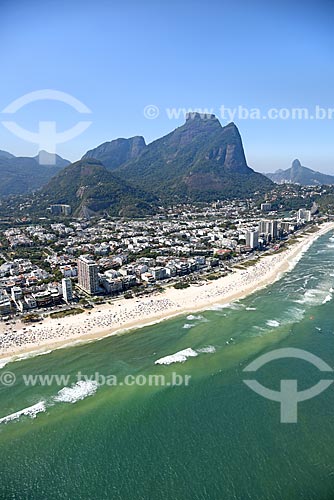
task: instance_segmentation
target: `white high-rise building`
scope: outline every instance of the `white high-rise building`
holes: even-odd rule
[[[272,238],[273,239],[277,239],[278,233],[278,221],[276,220],[261,220],[259,224],[259,233],[262,234],[270,234]]]
[[[86,254],[78,258],[78,285],[85,291],[92,295],[98,292],[99,287],[98,272],[98,265],[91,259]]]
[[[271,211],[272,208],[272,204],[267,202],[261,204],[261,211]]]
[[[311,211],[312,210],[300,209],[299,208],[297,218],[297,222],[309,222],[312,220],[312,216]]]
[[[63,297],[65,301],[65,302],[69,303],[68,302],[72,301],[73,297],[72,282],[70,278],[63,278],[62,281],[62,287]]]
[[[258,240],[259,232],[255,230],[256,231],[248,231],[246,235],[246,245],[251,248],[254,249],[258,248]]]

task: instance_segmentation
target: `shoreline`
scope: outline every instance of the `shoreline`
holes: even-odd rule
[[[25,326],[25,330],[20,329],[13,333],[3,334],[4,325],[0,324],[0,369],[10,362],[34,356],[45,354],[55,350],[98,340],[155,324],[182,315],[206,310],[215,305],[225,305],[233,301],[239,300],[268,286],[281,278],[283,274],[293,269],[302,256],[318,238],[334,229],[334,223],[323,223],[317,232],[301,235],[301,240],[282,252],[262,257],[256,264],[244,269],[236,269],[226,276],[199,286],[193,286],[180,290],[169,288],[163,293],[152,297],[127,299],[121,299],[112,304],[106,304],[99,306],[99,311],[85,312],[77,315],[56,319],[48,318],[40,324]]]

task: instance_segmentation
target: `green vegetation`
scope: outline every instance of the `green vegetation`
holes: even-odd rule
[[[285,241],[285,245],[288,247],[300,242],[300,239],[296,237],[291,237],[286,243]]]
[[[239,264],[233,267],[240,269],[246,269],[253,266],[258,262],[260,258],[256,259],[248,260]]]
[[[205,277],[209,280],[217,280],[221,277],[219,276],[221,275],[217,274],[211,273],[213,274],[209,274],[209,275]]]
[[[179,282],[177,283],[176,283],[172,286],[176,289],[184,289],[189,287],[190,286],[189,283],[185,282]]]
[[[35,322],[40,320],[41,319],[39,315],[36,313],[28,313],[30,314],[26,314],[22,319],[23,324],[24,323]]]
[[[0,159],[0,176],[1,180],[0,187],[0,196],[7,196],[11,194],[17,195],[27,193],[39,188],[47,183],[52,177],[58,173],[60,169],[60,165],[41,165],[34,158],[26,157],[15,157],[5,158],[1,156]]]
[[[311,227],[304,232],[310,234],[311,234],[315,233],[319,231],[319,227],[317,226],[313,226]]]
[[[74,163],[65,168],[55,177],[54,177],[38,196],[39,206],[44,210],[51,204],[55,204],[62,203],[71,205],[74,214],[86,216],[97,212],[108,211],[111,215],[132,216],[137,216],[151,211],[151,203],[155,202],[155,197],[146,193],[140,189],[130,186],[127,182],[119,179],[97,160],[86,159]]]
[[[158,252],[153,251],[150,249],[145,249],[135,254],[130,252],[128,256],[128,261],[131,262],[132,262],[140,258],[151,258],[155,259],[159,254]]]
[[[158,204],[167,205],[173,202],[207,202],[224,198],[243,198],[266,193],[275,186],[267,177],[252,170],[247,165],[239,132],[234,123],[223,127],[215,116],[207,119],[195,115],[184,124],[165,136],[146,146],[141,137],[130,140],[116,140],[87,153],[83,159],[60,170],[41,191],[37,191],[33,198],[19,199],[3,208],[7,214],[16,204],[26,206],[26,213],[36,215],[44,215],[48,206],[52,204],[69,204],[72,208],[72,215],[86,217],[102,212],[113,216],[138,217],[155,212]],[[103,162],[93,158],[95,153]],[[15,183],[19,186],[24,181]],[[8,192],[5,184],[4,190]]]
[[[84,310],[80,308],[72,308],[67,310],[51,313],[50,314],[50,318],[62,318],[67,316],[80,314],[84,312]]]
[[[223,127],[216,118],[203,119],[197,115],[187,120],[185,124],[164,137],[148,145],[138,157],[115,170],[115,173],[126,181],[130,179],[133,184],[139,186],[148,192],[152,192],[165,202],[190,200],[195,201],[207,201],[224,198],[245,197],[253,194],[257,191],[262,192],[270,190],[274,185],[269,179],[247,167],[240,135],[234,124]],[[233,158],[226,159],[227,146],[234,145]]]

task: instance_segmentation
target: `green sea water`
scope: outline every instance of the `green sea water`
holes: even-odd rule
[[[261,397],[246,387],[244,367],[261,354],[281,347],[295,347],[313,353],[334,367],[334,240],[329,233],[318,240],[303,256],[292,271],[271,286],[233,304],[170,320],[121,335],[9,363],[0,370],[0,375],[9,371],[15,375],[16,383],[10,387],[0,385],[0,419],[42,402],[45,409],[34,417],[22,415],[0,423],[0,499],[41,499],[200,500],[334,500],[334,385],[316,397],[298,404],[298,422],[293,424],[280,423],[280,404]],[[284,359],[269,362],[252,377],[273,390],[280,390],[280,379],[298,379],[298,390],[310,388],[321,379],[331,377],[303,360]],[[191,377],[188,384],[179,386],[119,385],[98,385],[88,381],[80,387],[76,384],[78,371],[96,379],[114,374],[121,382],[126,375],[164,375],[169,382],[173,373]],[[70,375],[68,383],[60,385],[56,380],[48,386],[25,386],[22,375]],[[181,362],[157,366],[154,361],[190,348],[198,355]],[[73,387],[75,392],[63,389]]]

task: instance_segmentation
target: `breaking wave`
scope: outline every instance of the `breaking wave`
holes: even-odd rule
[[[204,347],[197,350],[198,353],[214,353],[216,352],[216,348],[214,346],[210,345],[205,347]]]
[[[180,363],[186,362],[188,358],[192,357],[196,357],[200,354],[207,354],[216,352],[216,348],[212,345],[208,345],[203,347],[196,350],[189,348],[180,351],[174,354],[166,356],[155,361],[155,364],[164,365],[168,365],[174,363]]]
[[[295,300],[296,303],[303,304],[315,305],[319,305],[322,303],[324,290],[312,289],[306,291],[302,298]]]
[[[11,421],[17,420],[22,416],[27,416],[31,418],[35,418],[38,413],[46,411],[46,407],[45,402],[42,401],[32,406],[28,407],[24,409],[11,414],[2,418],[0,418],[0,424],[3,423],[7,423]]]
[[[54,401],[59,402],[71,403],[75,403],[88,397],[94,395],[97,390],[98,386],[97,382],[92,380],[86,381],[80,380],[75,384],[70,387],[65,387],[58,392],[57,396],[55,396]]]
[[[276,328],[280,326],[280,322],[279,322],[275,320],[268,320],[266,323],[267,326]]]
[[[184,362],[190,357],[194,357],[198,356],[198,353],[192,349],[191,348],[187,348],[176,353],[159,359],[155,361],[155,364],[166,365],[179,362]]]
[[[0,369],[4,368],[7,365],[10,360],[9,358],[5,358],[5,359],[0,360]]]
[[[330,294],[328,294],[323,301],[322,304],[326,304],[326,303],[331,301],[332,299],[332,295]]]

